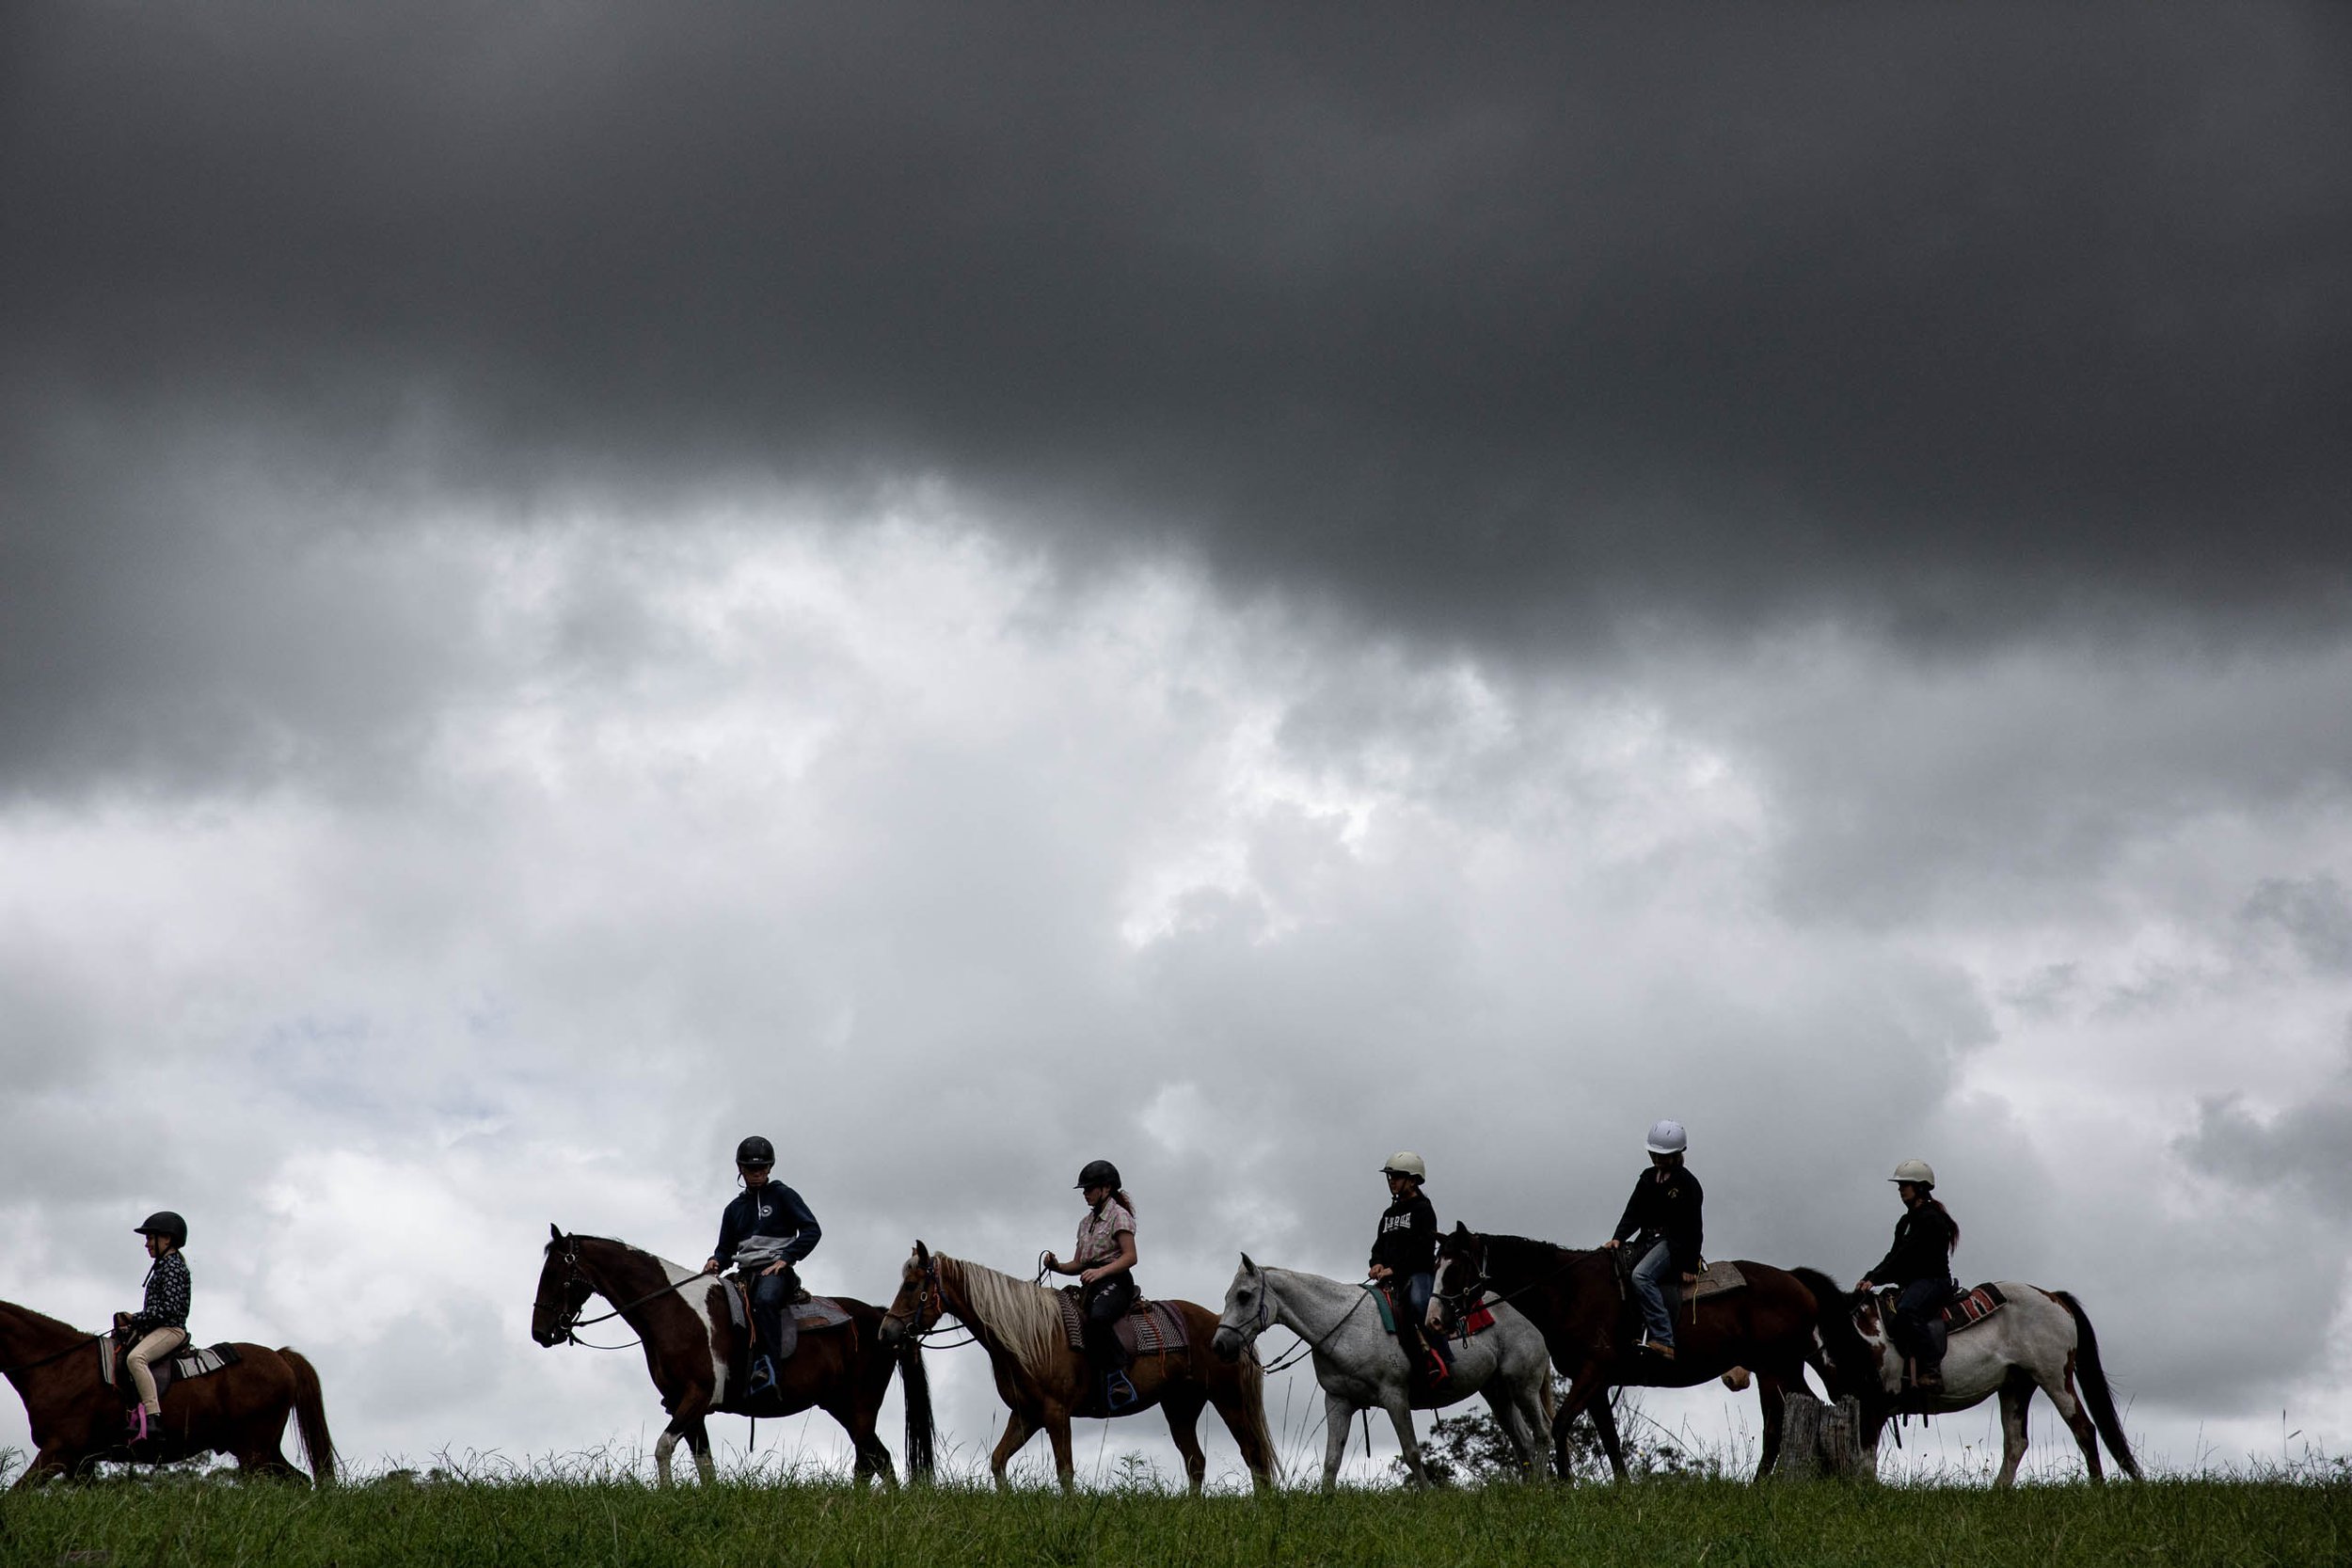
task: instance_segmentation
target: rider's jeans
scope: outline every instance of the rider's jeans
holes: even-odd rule
[[[791,1310],[792,1298],[797,1292],[797,1273],[788,1268],[773,1275],[762,1273],[754,1277],[751,1288],[751,1305],[762,1331],[763,1352],[771,1357],[780,1376],[783,1365],[797,1349],[798,1325]]]
[[[1958,1292],[1956,1282],[1947,1278],[1915,1280],[1902,1289],[1898,1298],[1896,1316],[1903,1346],[1915,1359],[1921,1370],[1938,1368],[1945,1354],[1947,1333],[1940,1311]]]
[[[1665,1303],[1663,1281],[1674,1267],[1670,1245],[1661,1240],[1645,1255],[1632,1270],[1631,1282],[1639,1303],[1648,1338],[1653,1342],[1671,1346],[1674,1342],[1672,1316]]]

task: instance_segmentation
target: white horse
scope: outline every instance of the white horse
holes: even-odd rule
[[[2137,1480],[2141,1471],[2125,1437],[2103,1370],[2096,1336],[2079,1303],[2069,1293],[2005,1280],[1996,1284],[2007,1303],[1984,1320],[1950,1333],[1942,1368],[1943,1390],[1926,1395],[1904,1386],[1905,1355],[1892,1341],[1887,1321],[1875,1299],[1857,1298],[1851,1320],[1854,1341],[1833,1330],[1825,1336],[1837,1392],[1858,1394],[1864,1406],[1863,1444],[1875,1465],[1878,1441],[1889,1418],[1897,1414],[1936,1415],[1967,1409],[1999,1395],[2005,1454],[1994,1485],[2011,1486],[2027,1448],[2026,1411],[2037,1386],[2048,1395],[2074,1435],[2093,1483],[2104,1480],[2098,1445],[2101,1438],[2125,1473]]]
[[[1406,1358],[1365,1289],[1304,1272],[1259,1267],[1245,1254],[1231,1284],[1212,1344],[1220,1355],[1238,1359],[1266,1328],[1279,1323],[1311,1344],[1316,1377],[1326,1395],[1327,1445],[1323,1490],[1333,1491],[1354,1416],[1359,1410],[1376,1406],[1389,1414],[1412,1479],[1421,1485],[1431,1485],[1413,1430]],[[1422,1408],[1439,1408],[1483,1393],[1529,1475],[1537,1473],[1550,1444],[1552,1411],[1549,1354],[1541,1332],[1508,1305],[1494,1305],[1495,1326],[1453,1346],[1452,1372],[1436,1398],[1418,1401]]]

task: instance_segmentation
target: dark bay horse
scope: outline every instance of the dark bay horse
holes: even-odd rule
[[[1009,1410],[1006,1428],[991,1457],[993,1479],[1003,1488],[1009,1461],[1038,1430],[1048,1433],[1060,1483],[1067,1490],[1074,1483],[1070,1424],[1074,1416],[1102,1414],[1090,1398],[1088,1362],[1067,1343],[1056,1291],[930,1250],[917,1240],[882,1328],[886,1339],[915,1342],[946,1315],[962,1322],[990,1355],[998,1392]],[[1274,1448],[1263,1412],[1263,1370],[1252,1353],[1228,1363],[1212,1349],[1218,1315],[1196,1303],[1166,1300],[1184,1319],[1188,1342],[1183,1351],[1138,1357],[1128,1372],[1138,1398],[1120,1417],[1162,1405],[1194,1493],[1201,1491],[1207,1465],[1195,1429],[1203,1404],[1214,1403],[1261,1489],[1274,1483]]]
[[[117,1389],[102,1381],[97,1336],[10,1303],[0,1302],[0,1366],[24,1404],[36,1453],[18,1487],[56,1476],[74,1477],[100,1461],[171,1462],[207,1453],[226,1454],[243,1469],[272,1478],[302,1479],[280,1449],[290,1415],[317,1483],[333,1481],[338,1460],[325,1417],[319,1378],[310,1361],[292,1349],[236,1343],[241,1359],[210,1374],[174,1381],[162,1399],[162,1440],[133,1454],[125,1446],[124,1403]]]
[[[1617,1480],[1628,1476],[1605,1393],[1617,1386],[1687,1387],[1743,1368],[1753,1372],[1762,1409],[1762,1451],[1756,1479],[1769,1473],[1779,1449],[1785,1393],[1804,1386],[1804,1369],[1810,1364],[1829,1379],[1822,1337],[1827,1317],[1845,1313],[1843,1295],[1826,1275],[1808,1269],[1787,1270],[1737,1259],[1747,1287],[1699,1300],[1694,1316],[1688,1296],[1679,1299],[1674,1336],[1677,1357],[1670,1362],[1631,1348],[1637,1321],[1630,1313],[1610,1251],[1577,1251],[1520,1237],[1474,1233],[1459,1223],[1440,1243],[1437,1292],[1452,1307],[1482,1288],[1507,1301],[1543,1330],[1555,1367],[1571,1383],[1555,1425],[1556,1465],[1563,1480],[1570,1473],[1567,1431],[1573,1415],[1589,1408]]]
[[[570,1342],[591,1295],[602,1295],[642,1342],[649,1372],[672,1418],[655,1447],[660,1483],[671,1484],[671,1458],[680,1437],[687,1439],[704,1482],[716,1478],[705,1420],[712,1413],[771,1418],[822,1408],[847,1431],[855,1450],[854,1477],[862,1485],[878,1474],[894,1486],[898,1481],[890,1453],[875,1433],[893,1369],[902,1373],[909,1474],[926,1480],[932,1469],[933,1433],[930,1399],[918,1341],[910,1340],[894,1354],[883,1345],[882,1309],[852,1298],[828,1297],[852,1320],[847,1326],[803,1332],[796,1350],[778,1370],[778,1388],[749,1405],[731,1383],[740,1338],[726,1302],[723,1281],[612,1239],[565,1234],[552,1224],[532,1312],[532,1336],[543,1348]]]

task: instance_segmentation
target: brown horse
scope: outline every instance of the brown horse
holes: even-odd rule
[[[672,1454],[684,1436],[706,1484],[716,1478],[705,1420],[713,1412],[770,1418],[821,1408],[845,1429],[855,1449],[854,1478],[863,1485],[878,1473],[893,1486],[898,1481],[889,1450],[876,1435],[880,1411],[894,1368],[902,1373],[910,1474],[927,1480],[932,1468],[933,1419],[919,1343],[910,1341],[894,1356],[883,1348],[882,1310],[865,1302],[828,1297],[850,1318],[847,1326],[803,1332],[796,1352],[779,1367],[777,1387],[753,1402],[734,1387],[730,1370],[742,1345],[720,1280],[612,1239],[565,1234],[552,1224],[533,1307],[532,1336],[543,1348],[572,1342],[589,1297],[602,1295],[642,1341],[649,1372],[672,1418],[655,1448],[660,1483],[670,1485]]]
[[[946,1315],[956,1317],[986,1350],[1009,1418],[991,1458],[993,1479],[1003,1488],[1009,1461],[1039,1429],[1049,1435],[1060,1484],[1068,1490],[1074,1482],[1070,1423],[1074,1416],[1104,1414],[1089,1391],[1092,1381],[1085,1356],[1069,1347],[1056,1291],[928,1249],[917,1240],[882,1328],[885,1340],[917,1341]],[[1192,1302],[1165,1301],[1183,1317],[1187,1343],[1181,1350],[1139,1357],[1128,1374],[1139,1398],[1119,1415],[1135,1415],[1156,1403],[1165,1407],[1171,1437],[1184,1458],[1191,1491],[1201,1491],[1207,1465],[1195,1431],[1203,1403],[1214,1403],[1261,1488],[1273,1485],[1274,1448],[1263,1412],[1263,1372],[1253,1353],[1229,1363],[1212,1351],[1218,1315]]]
[[[1785,1270],[1743,1259],[1737,1261],[1747,1287],[1700,1299],[1694,1313],[1686,1296],[1677,1313],[1674,1361],[1634,1350],[1631,1332],[1638,1327],[1610,1252],[1571,1250],[1526,1238],[1474,1233],[1459,1223],[1440,1243],[1437,1294],[1453,1307],[1483,1288],[1506,1300],[1543,1330],[1555,1366],[1571,1383],[1555,1427],[1557,1469],[1564,1480],[1570,1472],[1567,1433],[1572,1415],[1589,1408],[1617,1480],[1628,1475],[1605,1394],[1615,1386],[1686,1387],[1744,1369],[1753,1372],[1762,1409],[1762,1451],[1756,1479],[1769,1473],[1779,1449],[1785,1393],[1804,1386],[1804,1369],[1810,1364],[1829,1382],[1820,1334],[1830,1315],[1843,1313],[1843,1297],[1827,1275],[1811,1269]]]
[[[102,1379],[98,1340],[103,1338],[15,1305],[0,1301],[0,1366],[24,1404],[36,1453],[18,1487],[55,1476],[77,1477],[101,1461],[173,1462],[210,1452],[231,1456],[242,1469],[275,1478],[302,1479],[279,1447],[290,1414],[314,1477],[321,1485],[334,1481],[337,1460],[326,1419],[318,1377],[310,1361],[292,1349],[236,1343],[241,1359],[213,1373],[175,1381],[162,1398],[162,1438],[133,1453],[125,1445],[123,1397]]]

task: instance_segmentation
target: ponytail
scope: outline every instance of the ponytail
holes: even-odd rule
[[[1924,1202],[1945,1217],[1950,1227],[1950,1240],[1947,1245],[1947,1254],[1956,1253],[1961,1232],[1957,1220],[1951,1215],[1941,1200],[1933,1196],[1931,1191]]]
[[[1115,1190],[1114,1200],[1132,1214],[1136,1213],[1136,1206],[1129,1194],[1123,1188]]]

